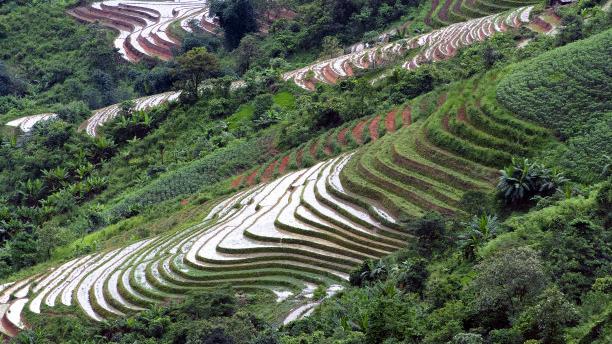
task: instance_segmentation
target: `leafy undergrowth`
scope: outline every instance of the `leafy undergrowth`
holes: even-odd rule
[[[276,311],[287,308],[288,304],[278,304],[273,301],[273,297],[270,292],[251,293],[247,294],[233,292],[229,286],[224,288],[204,293],[191,293],[182,300],[164,304],[129,317],[115,319],[107,322],[99,323],[83,321],[82,316],[71,309],[63,308],[54,309],[43,316],[30,315],[29,321],[33,329],[22,333],[11,341],[15,343],[33,342],[38,343],[128,343],[140,342],[145,343],[252,343],[259,339],[264,340],[269,336],[267,333],[273,324],[279,321]]]
[[[351,276],[351,282],[355,287],[347,289],[339,296],[325,302],[309,317],[280,329],[280,343],[333,343],[350,338],[356,343],[488,343],[521,343],[531,340],[535,343],[606,343],[611,336],[610,305],[612,301],[610,273],[612,265],[609,231],[605,227],[609,220],[609,212],[610,181],[597,187],[587,196],[564,200],[528,214],[511,217],[502,224],[491,218],[483,221],[498,234],[497,238],[481,247],[475,260],[461,255],[462,234],[445,232],[443,223],[421,222],[426,230],[413,250],[401,251],[382,260],[367,262]],[[425,244],[435,237],[434,232],[446,236],[448,241],[437,239],[438,246],[431,251],[424,251]]]

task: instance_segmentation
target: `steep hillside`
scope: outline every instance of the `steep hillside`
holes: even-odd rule
[[[208,1],[117,1],[87,4],[8,1],[0,4],[0,16],[15,19],[27,12],[41,16],[46,8],[79,17],[110,46],[117,36],[99,28],[97,21],[120,32],[117,50],[99,49],[81,67],[102,64],[90,77],[109,95],[125,88],[133,99],[91,111],[82,101],[61,105],[47,99],[54,91],[33,88],[35,77],[26,83],[30,93],[0,96],[0,107],[10,109],[0,136],[0,330],[11,342],[306,344],[484,343],[607,343],[612,331],[611,160],[610,47],[612,17],[599,0],[549,7],[529,1],[433,1],[387,0],[371,3],[354,0],[266,2],[231,0]],[[5,56],[0,81],[18,85],[17,60]],[[340,46],[362,36],[368,38],[340,57]],[[221,29],[204,32],[197,26],[208,19]],[[130,59],[130,43],[144,56]],[[272,24],[255,23],[263,13]],[[55,42],[76,39],[70,33]]]
[[[497,97],[501,103],[514,113],[526,119],[556,130],[566,136],[571,136],[571,132],[580,133],[582,127],[592,125],[589,121],[601,121],[604,116],[612,111],[612,103],[609,98],[609,88],[612,83],[612,70],[607,61],[612,54],[612,47],[608,44],[612,38],[612,31],[608,30],[602,33],[574,44],[566,46],[544,54],[517,67],[517,71],[506,77],[500,84]]]
[[[348,190],[365,197],[374,198],[397,216],[404,218],[417,218],[431,211],[451,216],[461,212],[463,197],[467,192],[488,192],[494,185],[497,178],[496,170],[510,163],[513,156],[529,156],[551,138],[545,130],[517,120],[509,113],[500,108],[492,96],[497,83],[495,73],[491,73],[482,78],[452,86],[440,92],[432,113],[417,111],[413,116],[413,124],[366,147],[357,154],[342,172],[341,177]],[[427,107],[426,102],[414,103],[413,108]]]
[[[6,286],[3,295],[11,302],[6,314],[5,329],[9,334],[25,325],[14,314],[26,307],[34,313],[41,313],[41,305],[52,307],[60,302],[66,306],[77,305],[92,319],[97,320],[135,310],[154,302],[180,296],[188,290],[228,283],[239,289],[259,286],[279,291],[285,288],[294,293],[312,284],[332,286],[347,280],[349,272],[364,260],[382,257],[409,244],[415,234],[403,229],[406,223],[434,210],[449,217],[462,211],[462,195],[468,191],[491,191],[497,174],[493,168],[507,165],[513,156],[527,156],[543,142],[550,139],[546,131],[516,119],[498,107],[489,90],[495,89],[497,73],[490,73],[482,77],[453,85],[408,107],[401,117],[407,126],[379,139],[379,126],[387,126],[377,117],[366,127],[363,121],[352,129],[355,141],[359,142],[366,131],[373,142],[360,151],[315,164],[311,168],[290,173],[269,182],[246,189],[221,202],[212,209],[202,223],[181,232],[139,241],[126,247],[73,260],[50,272]],[[202,176],[213,176],[203,169]]]
[[[517,67],[517,71],[509,75],[501,81],[497,96],[501,104],[522,118],[538,123],[555,131],[557,136],[568,142],[568,150],[559,155],[557,163],[573,171],[572,176],[587,181],[600,178],[599,173],[602,167],[609,163],[612,155],[612,147],[608,144],[612,139],[610,128],[612,124],[612,102],[609,97],[612,84],[612,71],[608,62],[612,52],[609,42],[612,38],[612,31],[608,30],[585,40],[551,51]]]
[[[283,79],[292,80],[300,87],[313,91],[317,83],[335,84],[346,77],[350,77],[361,71],[372,69],[380,69],[399,61],[402,62],[402,67],[409,70],[413,70],[424,64],[430,63],[452,58],[460,48],[485,40],[498,33],[520,28],[533,22],[543,21],[538,15],[531,16],[533,6],[520,7],[508,12],[496,14],[451,25],[442,29],[435,30],[429,33],[399,40],[393,42],[329,59],[283,74]],[[551,25],[542,31],[547,32],[551,30]],[[409,57],[408,61],[404,60],[407,55]]]
[[[502,12],[506,10],[521,6],[537,4],[541,1],[534,0],[510,1],[465,0],[434,0],[425,20],[426,24],[431,26],[438,27],[446,26],[456,22],[464,21],[468,19],[481,17],[496,13]]]

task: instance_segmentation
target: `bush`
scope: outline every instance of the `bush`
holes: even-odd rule
[[[455,335],[450,343],[455,344],[484,344],[484,340],[482,336],[483,335],[472,333],[460,333],[456,335]]]
[[[523,307],[539,295],[546,285],[548,279],[541,261],[537,253],[531,249],[522,247],[514,249],[507,250],[485,260],[476,266],[477,276],[473,279],[472,288],[475,295],[474,302],[476,311],[480,314],[487,315],[481,319],[486,325],[495,328],[505,327],[513,315],[521,311]]]
[[[531,204],[535,197],[547,197],[552,195],[561,189],[568,181],[561,172],[548,169],[542,165],[525,159],[513,159],[511,165],[500,171],[501,175],[497,185],[498,195],[506,204],[518,207]]]
[[[548,262],[550,271],[564,294],[574,301],[578,301],[581,295],[589,290],[597,277],[602,277],[612,273],[612,248],[607,244],[610,240],[610,233],[591,219],[574,214],[571,218],[563,219],[566,221],[557,221],[547,228],[551,233],[541,242],[543,258]]]
[[[519,317],[515,325],[523,335],[524,338],[541,340],[543,344],[564,342],[563,329],[569,325],[575,325],[578,318],[577,312],[573,305],[567,301],[564,295],[556,288],[553,287],[545,290],[538,298],[539,300],[537,304],[525,310]]]
[[[448,239],[446,235],[446,226],[442,217],[436,213],[428,213],[423,217],[408,224],[408,231],[412,233],[417,237],[416,248],[419,252],[425,256],[431,256],[433,253],[438,252],[446,248],[447,246]]]

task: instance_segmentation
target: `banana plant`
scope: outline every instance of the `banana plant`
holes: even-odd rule
[[[499,222],[496,215],[492,215],[484,214],[479,217],[475,215],[466,226],[465,232],[459,236],[459,245],[466,259],[472,261],[476,259],[478,249],[484,244],[496,236],[499,230]]]
[[[19,182],[19,186],[17,192],[21,197],[24,203],[29,206],[35,206],[43,196],[45,188],[43,181],[39,179],[31,180],[33,179],[29,179],[23,183],[23,181]]]

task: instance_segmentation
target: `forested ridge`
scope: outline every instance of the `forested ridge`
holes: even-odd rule
[[[169,1],[34,1],[0,0],[0,309],[0,333],[11,343],[232,343],[257,344],[340,343],[609,343],[612,339],[612,130],[612,72],[609,66],[612,14],[608,1],[582,0],[562,5],[555,1],[413,0],[236,0],[177,3]]]

